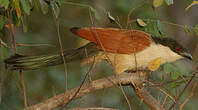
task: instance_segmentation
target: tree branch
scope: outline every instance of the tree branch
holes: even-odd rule
[[[120,109],[109,108],[97,107],[92,108],[94,107],[90,108],[73,108],[68,110],[118,110]]]
[[[164,110],[161,104],[159,102],[161,101],[158,101],[147,91],[143,88],[133,87],[136,93],[140,98],[141,99],[142,99],[145,104],[148,105],[151,110]]]
[[[66,92],[53,97],[45,101],[35,105],[25,108],[25,110],[47,110],[55,108],[58,106],[60,106],[68,103],[71,99],[72,98],[77,99],[75,98],[79,98],[91,92],[102,89],[111,87],[115,85],[122,84],[126,85],[128,84],[132,84],[139,85],[143,83],[144,79],[144,78],[140,73],[136,72],[136,73],[127,74],[115,75],[108,77],[96,80],[91,82],[92,83],[87,83],[83,85],[77,95],[74,96],[76,97],[73,97],[79,87]],[[155,102],[158,102],[144,89],[136,90],[137,94],[139,95],[141,99],[143,99],[146,104],[151,108],[154,110],[160,110],[155,108],[161,108],[161,106]],[[160,107],[157,107],[155,106],[159,106]],[[152,103],[153,105],[151,105]]]

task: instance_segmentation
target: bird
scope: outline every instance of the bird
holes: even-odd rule
[[[70,29],[72,33],[80,37],[89,41],[86,45],[78,48],[65,51],[64,52],[65,61],[68,63],[74,61],[80,61],[85,64],[85,62],[95,62],[99,63],[104,60],[110,65],[112,66],[116,74],[120,74],[126,71],[130,71],[143,70],[148,68],[150,62],[157,58],[161,58],[161,64],[168,62],[170,63],[180,59],[185,58],[190,60],[194,60],[189,50],[173,39],[168,37],[161,37],[153,36],[145,32],[140,30],[130,29],[108,28],[92,27],[74,27]],[[32,56],[27,56],[15,54],[15,55],[8,58],[4,60],[6,67],[12,70],[25,70],[38,69],[44,67],[56,65],[63,64],[63,62],[61,54],[44,55]]]

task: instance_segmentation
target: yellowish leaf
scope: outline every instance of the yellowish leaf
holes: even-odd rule
[[[162,5],[163,4],[163,0],[153,0],[153,6],[156,8]]]
[[[19,6],[16,11],[17,11],[17,16],[19,20],[21,16],[21,10]]]
[[[138,24],[143,27],[147,26],[147,25],[143,20],[138,18],[137,21]]]
[[[13,24],[9,25],[11,24],[7,24],[4,26],[8,29],[14,28],[14,25]]]
[[[160,67],[161,63],[161,57],[157,58],[153,60],[149,63],[149,67],[148,65],[149,70],[154,71],[158,69]]]
[[[185,12],[186,11],[190,10],[188,9],[195,5],[198,5],[198,1],[192,1],[192,3],[185,8]]]

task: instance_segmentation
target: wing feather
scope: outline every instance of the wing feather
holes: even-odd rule
[[[71,31],[75,34],[81,37],[97,44],[97,47],[107,52],[125,54],[131,54],[139,52],[150,46],[151,42],[150,35],[142,31],[138,30],[119,29],[115,28],[72,28]]]

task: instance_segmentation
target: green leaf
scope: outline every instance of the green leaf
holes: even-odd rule
[[[140,26],[137,22],[133,22],[132,25],[134,28],[135,29],[145,31],[145,27]]]
[[[20,0],[21,5],[24,12],[28,15],[30,15],[30,4],[25,0]]]
[[[171,77],[172,79],[176,79],[179,78],[180,74],[181,76],[179,69],[178,68],[174,68],[174,69],[171,73]]]
[[[6,10],[8,8],[9,4],[9,0],[0,0],[0,6],[3,6]]]
[[[18,18],[17,13],[18,12],[14,11],[12,13],[12,22],[14,25],[15,26],[20,26],[21,22]]]
[[[16,11],[17,8],[20,8],[20,1],[18,0],[14,0],[12,4],[12,5]]]
[[[190,33],[190,29],[186,26],[183,27],[183,28],[186,34],[189,34]]]
[[[7,56],[7,52],[8,54],[7,48],[3,47],[5,46],[0,46],[0,51],[1,51],[0,55],[1,59],[5,59]]]
[[[163,26],[162,26],[160,21],[158,20],[155,21],[147,19],[146,21],[145,19],[145,21],[147,25],[144,30],[146,32],[155,36],[161,36],[165,34],[165,32]]]
[[[182,74],[179,69],[179,68],[169,63],[165,63],[163,66],[163,71],[168,74],[170,74],[172,79],[176,79],[180,76],[182,76]]]
[[[61,5],[63,1],[61,0],[59,0],[57,1],[59,6],[61,6]]]
[[[14,0],[12,3],[12,7],[13,7],[17,14],[17,18],[18,16],[19,20],[22,14],[21,12],[22,10],[20,6],[20,0]]]
[[[50,4],[53,12],[56,18],[57,19],[60,13],[60,9],[56,2],[52,1],[50,1]]]
[[[98,13],[94,8],[90,7],[91,12],[93,12],[97,20],[100,21],[101,18],[100,17]]]
[[[42,13],[45,14],[47,14],[49,10],[49,7],[47,3],[43,0],[39,0],[40,5]]]
[[[163,71],[166,73],[171,73],[173,70],[173,66],[169,63],[165,63],[163,67]]]
[[[198,36],[198,24],[196,24],[193,29],[194,29],[195,34]]]
[[[156,35],[155,32],[156,34],[155,30],[155,26],[152,24],[154,23],[149,20],[146,20],[147,27],[145,29],[146,32],[152,34],[152,35]]]
[[[2,30],[5,24],[5,19],[4,18],[0,16],[0,30]]]
[[[192,3],[184,9],[186,10],[184,11],[188,11],[189,9],[190,8],[195,5],[198,5],[198,1],[192,1]]]
[[[174,2],[173,0],[165,0],[165,1],[167,5],[171,5],[175,3]]]
[[[171,89],[172,88],[176,88],[180,86],[185,82],[183,81],[177,81],[179,82],[174,82],[170,84]]]
[[[23,32],[27,32],[28,31],[28,27],[27,18],[26,16],[22,16],[21,19],[23,28]]]
[[[153,0],[153,5],[155,8],[159,7],[163,4],[163,0]]]
[[[160,35],[164,36],[165,35],[165,31],[162,25],[160,20],[155,21],[157,22],[157,28],[160,34]]]

